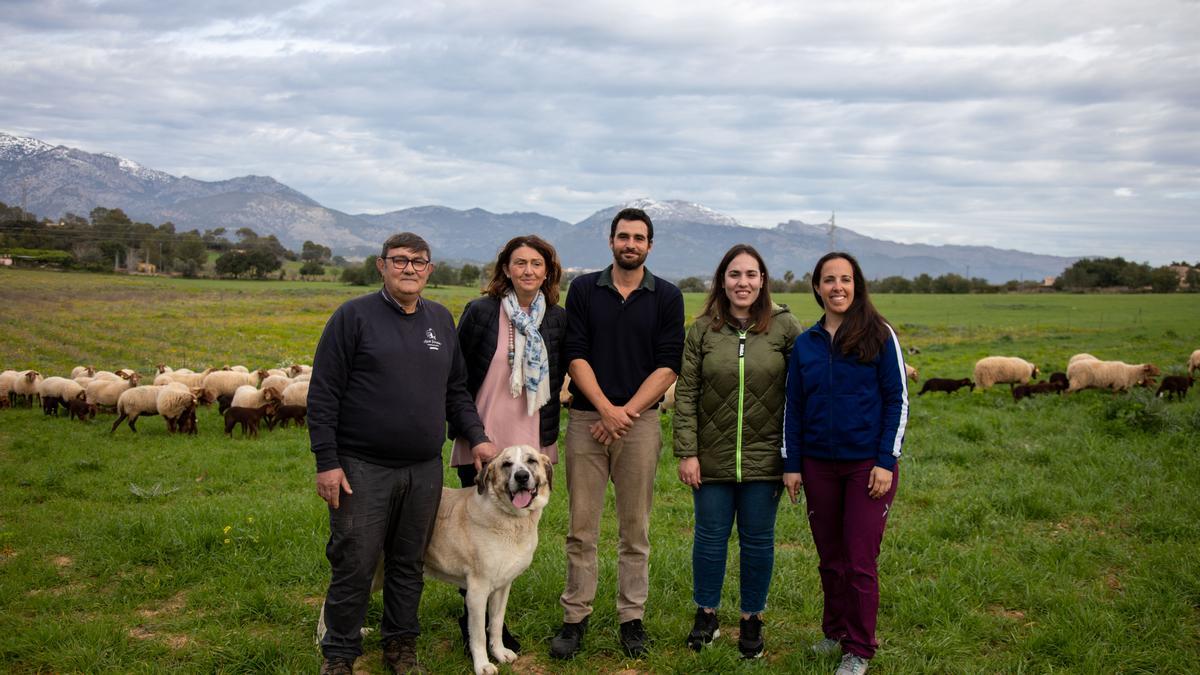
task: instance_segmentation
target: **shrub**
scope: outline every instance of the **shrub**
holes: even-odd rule
[[[1170,421],[1167,405],[1148,390],[1140,389],[1112,399],[1103,407],[1103,417],[1111,429],[1119,433],[1129,430],[1151,433],[1157,433],[1165,429]]]

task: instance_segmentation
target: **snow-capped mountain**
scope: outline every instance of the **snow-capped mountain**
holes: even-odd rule
[[[0,132],[0,161],[15,161],[29,157],[33,155],[53,149],[52,145],[36,139],[11,135]]]

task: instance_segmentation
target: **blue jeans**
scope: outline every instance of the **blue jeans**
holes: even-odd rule
[[[693,552],[694,601],[700,607],[716,609],[719,605],[725,573],[728,542],[736,516],[740,550],[740,592],[741,612],[749,614],[758,614],[764,610],[774,562],[774,532],[777,507],[783,484],[777,481],[703,483],[699,489],[693,490],[695,517]]]

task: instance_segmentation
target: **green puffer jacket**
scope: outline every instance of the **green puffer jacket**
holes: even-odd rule
[[[785,384],[791,348],[803,327],[785,306],[773,306],[771,327],[765,334],[743,333],[728,324],[716,332],[711,330],[711,319],[698,318],[689,329],[685,341],[682,369],[676,385],[676,410],[673,423],[674,453],[677,457],[699,456],[701,480],[715,482],[781,480],[783,471],[782,453]],[[739,344],[745,339],[744,359],[739,359]]]

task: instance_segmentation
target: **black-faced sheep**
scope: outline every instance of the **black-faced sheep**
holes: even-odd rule
[[[231,407],[224,412],[225,428],[225,433],[231,437],[234,426],[240,424],[244,438],[247,435],[257,438],[259,423],[267,414],[268,406],[264,405],[258,408],[249,408]]]
[[[983,389],[987,389],[996,384],[1004,383],[1015,384],[1026,384],[1039,373],[1037,366],[1018,357],[989,356],[979,360],[974,366],[974,382]]]
[[[1185,399],[1188,389],[1194,384],[1194,378],[1190,375],[1173,375],[1164,377],[1156,393],[1156,396],[1162,396],[1165,391],[1167,395],[1166,397],[1169,401],[1173,396],[1179,400]]]
[[[1154,364],[1129,364],[1118,361],[1079,360],[1068,366],[1067,372],[1069,383],[1068,394],[1090,388],[1109,389],[1113,391],[1125,391],[1134,386],[1147,386],[1151,381],[1150,377],[1159,375],[1159,370]]]
[[[974,390],[974,383],[968,378],[957,379],[939,378],[928,378],[918,394],[920,396],[927,392],[941,392],[952,393],[963,387],[969,387],[970,392]]]

